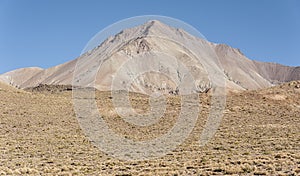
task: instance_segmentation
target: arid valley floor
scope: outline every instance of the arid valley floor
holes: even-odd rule
[[[122,161],[109,156],[102,152],[87,139],[80,127],[73,109],[72,96],[72,91],[54,91],[40,90],[24,91],[0,84],[0,174],[19,175],[27,174],[32,175],[154,175],[300,175],[300,82],[295,81],[266,89],[251,91],[232,92],[227,95],[226,106],[221,124],[215,136],[206,146],[202,147],[197,143],[207,117],[210,99],[208,94],[199,94],[202,108],[195,128],[187,140],[174,151],[161,158],[145,161]],[[96,92],[97,100],[100,111],[104,114],[104,118],[110,126],[116,132],[136,140],[147,140],[164,133],[172,126],[180,110],[180,98],[176,96],[167,97],[168,103],[165,115],[158,124],[143,128],[137,128],[125,122],[114,112],[109,92]],[[131,104],[142,112],[149,108],[147,96],[139,94],[131,94]]]

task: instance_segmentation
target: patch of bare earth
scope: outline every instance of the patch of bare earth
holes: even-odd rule
[[[59,175],[77,174],[82,175],[93,175],[97,174],[104,175],[229,175],[233,174],[242,175],[300,175],[300,169],[300,107],[300,95],[299,88],[300,82],[293,82],[263,90],[230,93],[227,97],[227,103],[222,123],[214,138],[205,147],[200,147],[198,141],[207,117],[210,104],[210,97],[206,94],[200,94],[201,110],[196,126],[187,140],[174,151],[159,159],[146,161],[121,161],[105,154],[89,142],[78,124],[73,108],[71,91],[51,91],[43,90],[28,92],[1,86],[0,91],[0,174],[20,175],[27,174],[36,175],[40,174]],[[114,111],[110,92],[96,92],[99,110],[103,113],[103,117],[115,132],[136,140],[150,140],[168,131],[175,122],[180,111],[180,97],[176,96],[167,97],[167,110],[164,117],[160,119],[159,123],[146,127],[137,127],[127,123]],[[132,93],[130,97],[132,105],[140,113],[147,112],[149,108],[148,96]]]

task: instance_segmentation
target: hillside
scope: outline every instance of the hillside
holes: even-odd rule
[[[15,87],[19,87],[19,88],[29,79],[34,76],[41,72],[42,72],[43,69],[38,67],[30,67],[26,68],[22,68],[18,69],[5,73],[1,75],[0,76],[0,81],[7,84],[11,85]]]
[[[200,94],[202,109],[195,128],[186,141],[175,150],[162,158],[146,161],[122,161],[112,158],[99,150],[90,143],[79,126],[77,119],[73,110],[72,95],[70,91],[52,91],[48,88],[26,92],[1,84],[0,95],[1,99],[0,108],[0,146],[1,150],[0,167],[0,174],[7,174],[18,175],[31,174],[36,175],[40,174],[59,175],[67,174],[106,175],[209,175],[215,174],[220,175],[230,174],[247,175],[300,175],[299,165],[300,117],[300,81],[260,90],[245,91],[237,93],[230,93],[227,99],[227,103],[222,122],[214,138],[204,147],[200,147],[198,142],[203,126],[203,122],[207,117],[210,98],[208,94]],[[172,127],[180,110],[180,96],[168,96],[167,111],[158,124],[144,128],[140,127],[134,127],[124,121],[114,112],[109,92],[103,92],[97,91],[96,95],[99,108],[110,127],[116,132],[135,140],[144,140],[151,139],[164,133]],[[149,107],[148,96],[132,93],[130,99],[134,108],[141,112],[146,112]]]

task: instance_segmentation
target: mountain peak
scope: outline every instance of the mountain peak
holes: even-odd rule
[[[146,22],[145,25],[146,26],[161,26],[165,25],[165,26],[167,25],[158,20],[150,20]]]
[[[164,31],[167,31],[171,29],[171,27],[165,24],[160,21],[156,20],[151,20],[147,22],[143,25],[142,26],[141,30],[143,30],[143,34],[147,35],[151,34],[160,33]]]

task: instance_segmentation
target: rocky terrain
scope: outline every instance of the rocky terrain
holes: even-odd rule
[[[207,145],[200,147],[198,142],[204,123],[207,118],[210,101],[210,93],[199,94],[199,100],[202,108],[196,125],[188,139],[175,150],[163,157],[154,160],[140,161],[124,161],[113,158],[99,150],[87,139],[79,125],[73,109],[72,98],[72,92],[62,87],[44,86],[26,91],[14,88],[4,84],[0,84],[0,149],[1,153],[0,162],[0,174],[19,175],[36,175],[40,174],[47,175],[162,175],[293,175],[300,175],[300,150],[299,146],[300,140],[300,82],[295,81],[270,88],[237,92],[228,94],[223,120],[215,136]],[[166,111],[159,123],[146,127],[135,127],[125,122],[115,113],[110,92],[96,91],[96,98],[99,109],[102,113],[104,118],[112,129],[119,134],[135,140],[148,140],[165,133],[176,121],[180,108],[180,96],[168,96]],[[148,96],[131,92],[130,99],[132,106],[140,112],[146,112],[149,108]]]

